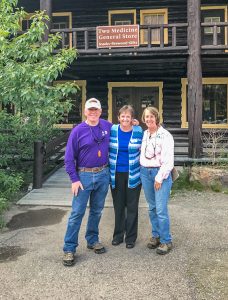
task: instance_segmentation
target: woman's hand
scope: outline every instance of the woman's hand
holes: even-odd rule
[[[160,183],[156,181],[155,180],[154,187],[157,192],[161,187],[162,183]]]
[[[132,125],[137,126],[139,125],[139,121],[136,119],[132,119]]]

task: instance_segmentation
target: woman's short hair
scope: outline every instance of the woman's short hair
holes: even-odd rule
[[[130,105],[124,105],[124,106],[120,108],[118,115],[118,117],[123,113],[127,111],[130,113],[132,118],[134,118],[135,114],[134,108]]]
[[[160,119],[159,112],[157,108],[148,106],[148,107],[145,108],[143,112],[142,117],[141,119],[144,124],[145,122],[145,114],[147,110],[150,114],[154,115],[156,121],[156,125],[159,125],[160,121]]]

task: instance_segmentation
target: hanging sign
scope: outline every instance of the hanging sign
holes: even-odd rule
[[[139,25],[119,25],[115,26],[98,26],[96,29],[97,44],[97,48],[111,48],[132,47],[138,47],[139,45]]]

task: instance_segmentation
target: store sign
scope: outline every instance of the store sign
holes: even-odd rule
[[[116,26],[99,26],[96,28],[97,42],[97,48],[102,48],[133,47],[138,47],[139,45],[139,25],[120,25]]]

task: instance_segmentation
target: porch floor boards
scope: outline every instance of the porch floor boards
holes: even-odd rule
[[[31,191],[16,203],[22,205],[30,205],[53,206],[71,206],[72,199],[71,188],[71,183],[65,171],[64,167],[62,167],[53,174],[43,185],[42,189],[35,189]],[[113,206],[111,194],[109,190],[105,203],[105,207],[111,207]],[[145,197],[143,191],[141,193],[139,207],[147,207]]]

